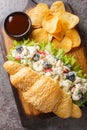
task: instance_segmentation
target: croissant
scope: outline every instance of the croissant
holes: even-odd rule
[[[78,118],[81,116],[81,111],[79,107],[72,103],[72,99],[62,90],[60,88],[58,84],[59,83],[54,80],[53,80],[49,77],[42,76],[28,91],[24,92],[23,91],[23,95],[26,101],[32,104],[34,104],[32,105],[36,107],[35,108],[45,113],[52,112],[56,114],[58,116],[62,118],[64,118],[73,117],[71,116]],[[73,109],[76,109],[76,111],[73,111]]]
[[[36,115],[37,115],[41,113],[41,112],[34,108],[32,104],[28,103],[24,100],[22,92],[26,90],[28,87],[25,86],[25,88],[22,86],[22,81],[24,81],[25,83],[23,83],[23,85],[27,83],[25,82],[27,81],[21,78],[23,77],[20,77],[24,75],[18,76],[20,75],[17,76],[19,77],[15,76],[15,80],[14,83],[15,85],[13,85],[17,88],[20,100],[21,100],[24,110],[27,115],[33,115],[31,114]],[[21,65],[16,62],[11,61],[7,61],[4,63],[4,67],[6,71],[10,74],[10,79],[12,76],[13,75],[14,75],[18,72],[23,68],[25,68],[25,66]],[[18,84],[15,84],[17,81],[19,81],[19,83]],[[25,74],[24,72],[23,74]],[[12,84],[12,81],[11,82]]]
[[[58,117],[65,118],[72,117],[76,118],[80,118],[82,114],[81,110],[80,109],[77,105],[73,104],[72,101],[71,97],[64,92],[60,87],[58,81],[46,76],[43,76],[38,73],[34,71],[29,67],[27,67],[13,61],[8,61],[4,63],[4,67],[6,71],[10,74],[10,78],[11,82],[14,86],[15,87],[22,90],[23,92],[23,96],[26,101],[27,102],[31,104],[38,110],[45,113],[52,112],[58,116]]]

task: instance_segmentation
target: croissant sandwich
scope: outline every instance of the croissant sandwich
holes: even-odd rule
[[[58,117],[65,118],[72,117],[76,118],[80,118],[82,115],[81,109],[80,108],[86,100],[82,100],[83,96],[86,97],[87,93],[87,78],[86,80],[84,73],[83,75],[81,70],[76,70],[75,61],[75,59],[71,56],[67,56],[65,55],[63,50],[62,49],[56,50],[52,43],[45,44],[44,42],[40,43],[35,43],[35,42],[28,39],[21,42],[19,41],[15,41],[16,43],[13,48],[12,48],[8,54],[8,61],[5,62],[4,65],[5,70],[9,73],[10,77],[10,80],[13,86],[21,90],[25,101],[29,103],[37,110],[41,112],[46,113],[52,112],[58,116]]]

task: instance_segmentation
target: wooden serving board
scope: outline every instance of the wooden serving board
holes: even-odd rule
[[[80,44],[82,45],[77,48],[75,48],[69,53],[67,54],[69,55],[73,55],[76,59],[78,65],[79,63],[85,73],[87,73],[87,59],[85,55],[84,50],[83,44]],[[37,110],[35,109],[34,109],[32,105],[28,104],[23,98],[22,93],[20,90],[15,91],[19,93],[18,94],[22,107],[25,114],[29,116],[30,115],[37,115],[41,113]],[[7,55],[10,49],[13,45],[13,39],[10,38],[5,32],[3,28],[2,29],[2,33],[4,41],[3,43],[5,47],[6,53]],[[18,109],[20,109],[19,107]]]
[[[22,95],[22,91],[19,89],[17,89],[20,100],[25,113],[27,114],[25,115],[38,115],[40,112],[38,110],[34,109],[34,107],[30,104],[25,101]],[[7,55],[9,51],[12,47],[13,45],[13,39],[8,36],[5,32],[3,28],[2,30],[4,41],[5,46]]]

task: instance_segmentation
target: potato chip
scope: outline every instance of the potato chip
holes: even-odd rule
[[[65,12],[65,7],[63,2],[61,1],[56,1],[51,5],[50,10],[47,4],[43,3],[38,4],[32,9],[25,12],[30,16],[34,30],[32,32],[30,36],[30,38],[35,40],[37,42],[43,42],[41,41],[49,42],[47,41],[53,42],[55,47],[64,49],[66,53],[70,51],[73,47],[78,47],[80,45],[81,41],[80,37],[78,33],[75,29],[72,29],[78,24],[79,20],[79,17],[73,14],[66,11]]]
[[[51,5],[50,9],[54,15],[60,16],[61,14],[65,12],[65,7],[63,2],[61,1],[57,1],[55,2]]]
[[[48,13],[50,14],[47,14],[44,18],[42,22],[42,27],[48,32],[52,34],[53,34],[57,33],[61,31],[61,26],[58,16],[52,14],[52,13]]]
[[[64,34],[65,34],[68,29],[68,23],[64,21],[61,21],[61,29]]]
[[[54,38],[52,41],[53,45],[54,43],[55,48],[58,48],[56,49],[60,48],[60,44],[61,44],[58,40]]]
[[[60,17],[60,19],[62,23],[66,28],[67,26],[67,29],[71,29],[75,27],[79,22],[79,17],[73,14],[68,12],[64,12]]]
[[[61,30],[61,32],[54,34],[53,33],[53,37],[59,41],[61,41],[63,39],[64,35],[64,34]]]
[[[43,41],[48,42],[48,34],[43,28],[39,28],[34,30],[33,30],[30,36],[30,39],[32,39],[36,42],[42,42]]]
[[[26,11],[26,12],[30,17],[32,22],[32,26],[35,28],[41,27],[42,19],[43,21],[44,16],[47,16],[45,15],[49,13],[47,12],[51,12],[50,11],[47,5],[48,4],[43,3],[38,4],[36,7],[35,7],[30,10],[31,11]]]
[[[69,40],[69,38],[65,36],[60,45],[60,49],[61,47],[66,53],[70,51],[72,48],[72,42],[70,38]]]
[[[72,47],[78,47],[81,43],[81,39],[78,32],[77,33],[76,29],[70,29],[72,30],[68,30],[65,35],[71,39],[72,43]]]

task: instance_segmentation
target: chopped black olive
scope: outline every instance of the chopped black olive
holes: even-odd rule
[[[33,59],[34,61],[38,61],[40,57],[40,56],[37,52],[35,55],[34,53]]]
[[[16,49],[17,52],[22,53],[23,47],[21,46],[17,46]]]
[[[44,70],[45,69],[52,68],[52,66],[49,62],[45,61],[43,65]]]
[[[76,80],[75,79],[75,74],[72,72],[68,72],[68,75],[67,73],[66,78],[72,81]]]

